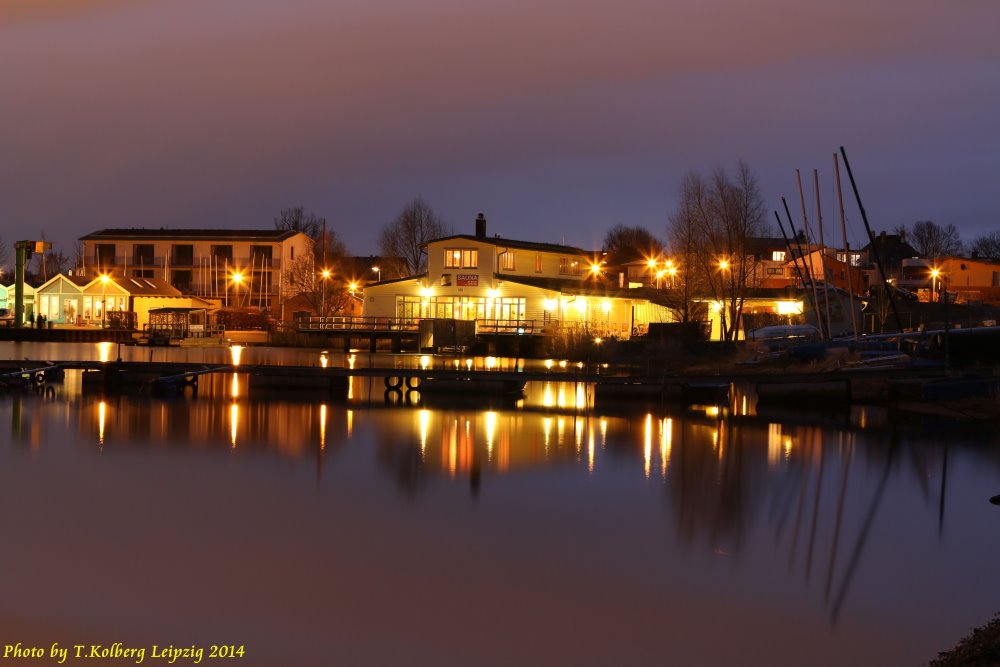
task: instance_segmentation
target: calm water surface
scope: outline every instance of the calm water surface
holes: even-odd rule
[[[742,405],[646,411],[588,409],[590,391],[573,385],[530,385],[527,400],[511,409],[386,405],[380,387],[357,381],[347,402],[248,393],[244,376],[203,379],[197,395],[163,401],[140,395],[105,397],[85,391],[72,372],[53,395],[0,393],[0,426],[9,436],[0,448],[0,525],[4,539],[0,617],[5,641],[245,644],[248,665],[410,664],[619,664],[918,665],[999,611],[995,564],[1000,558],[1000,510],[987,500],[1000,492],[1000,451],[994,429],[918,419],[902,421],[874,408],[833,414],[771,413]],[[93,346],[0,346],[0,358],[91,358]],[[313,363],[315,351],[247,350],[286,363]]]

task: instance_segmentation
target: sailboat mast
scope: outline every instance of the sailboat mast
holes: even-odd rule
[[[836,179],[836,185],[842,231],[842,235],[845,253],[845,262],[847,266],[848,291],[854,339],[858,340],[858,327],[854,304],[854,291],[851,258],[849,244],[846,234],[846,221],[843,203],[840,177],[838,156],[835,152],[833,155]]]
[[[817,220],[820,243],[820,257],[823,276],[823,288],[828,330],[831,338],[833,333],[832,328],[832,320],[830,310],[830,306],[829,285],[826,279],[826,251],[823,231],[821,207],[818,176],[818,170],[814,169],[814,188],[816,197],[817,211]]]

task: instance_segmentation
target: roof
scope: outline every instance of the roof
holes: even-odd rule
[[[157,278],[120,277],[122,276],[112,275],[110,280],[127,291],[131,296],[156,296],[177,297],[182,296],[181,292],[167,281]]]
[[[182,240],[186,239],[273,242],[281,242],[301,233],[295,230],[263,229],[200,229],[166,228],[151,229],[147,228],[112,228],[93,232],[81,237],[80,241],[145,240]]]
[[[581,255],[590,257],[602,254],[598,251],[588,251],[577,247],[555,244],[507,239],[496,236],[492,237],[460,234],[436,239],[422,245],[428,245],[432,243],[439,243],[459,239],[489,244],[499,247],[567,254]]]

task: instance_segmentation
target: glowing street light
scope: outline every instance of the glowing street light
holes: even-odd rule
[[[720,270],[725,271],[729,269],[729,261],[725,259],[720,259],[718,264]]]
[[[371,269],[372,271],[377,273],[378,281],[379,282],[381,282],[381,271],[379,266],[372,266]]]
[[[937,282],[940,276],[940,271],[937,267],[933,267],[930,272],[932,280],[932,301],[937,301]]]
[[[234,270],[231,276],[231,281],[232,285],[235,289],[236,293],[236,300],[238,304],[239,298],[239,286],[243,283],[244,277],[241,271]]]
[[[667,273],[671,278],[671,288],[675,288],[675,279],[677,272],[677,268],[668,263],[668,268],[666,269]]]
[[[325,305],[326,297],[326,290],[327,282],[331,275],[330,269],[322,269],[321,276],[323,281],[322,288],[322,295],[321,312],[322,316],[326,316],[326,309]]]

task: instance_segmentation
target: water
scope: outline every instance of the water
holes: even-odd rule
[[[829,414],[775,413],[711,407],[643,412],[589,410],[590,392],[576,385],[532,386],[519,409],[387,407],[379,387],[358,386],[347,403],[248,394],[243,376],[205,379],[197,395],[165,401],[139,396],[102,397],[84,392],[72,372],[54,394],[0,394],[0,428],[11,436],[0,449],[0,526],[4,539],[0,619],[5,641],[244,645],[251,665],[408,664],[620,664],[921,665],[998,611],[995,565],[1000,554],[1000,509],[987,501],[1000,492],[1000,450],[992,428],[922,420],[904,422],[876,408]],[[252,351],[288,364],[315,351]],[[86,346],[61,346],[51,358],[95,353]]]

